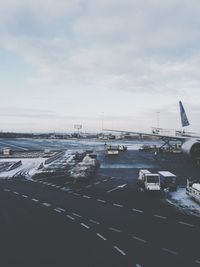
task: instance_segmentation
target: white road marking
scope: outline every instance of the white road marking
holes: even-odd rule
[[[50,207],[52,205],[49,203],[43,203],[41,204],[47,207]]]
[[[136,267],[142,267],[142,265],[138,264],[136,264]]]
[[[107,182],[109,180],[106,179],[104,180],[103,181],[103,182]]]
[[[200,260],[196,260],[195,263],[200,264]]]
[[[0,143],[10,147],[11,145],[11,147],[15,147],[25,151],[28,151],[29,149],[18,146],[16,146],[16,145],[4,142],[0,142]]]
[[[19,195],[19,193],[17,192],[13,192],[14,194]]]
[[[165,248],[161,248],[161,250],[162,250],[169,253],[173,255],[177,255],[177,252],[170,249]]]
[[[95,182],[96,185],[100,184],[100,182]]]
[[[56,186],[57,190],[58,189],[62,188],[60,186]]]
[[[77,217],[82,218],[82,216],[76,213],[72,213],[73,215]]]
[[[120,207],[120,208],[125,207],[123,205],[115,203],[113,203],[113,206]]]
[[[97,221],[90,219],[89,221],[95,224],[99,225],[100,223]]]
[[[78,193],[73,193],[75,194],[73,195],[80,196],[80,194]]]
[[[83,223],[80,223],[81,225],[87,229],[89,229],[91,228],[87,225]]]
[[[102,203],[106,203],[106,201],[105,200],[97,199],[97,201]]]
[[[56,208],[59,210],[63,212],[66,212],[66,210],[62,208]]]
[[[92,197],[85,195],[83,195],[83,198],[90,199]]]
[[[21,197],[28,198],[28,196],[26,195],[21,195],[23,196]]]
[[[76,219],[72,217],[73,216],[67,215],[66,216],[66,217],[74,221]]]
[[[132,238],[143,243],[147,243],[147,241],[143,239],[136,236],[132,236]]]
[[[114,250],[115,249],[124,256],[126,255],[126,253],[116,246],[114,246]]]
[[[54,211],[55,211],[59,213],[61,213],[61,211],[59,209],[55,208],[54,207]]]
[[[7,192],[11,192],[10,191],[9,189],[3,189],[3,191]]]
[[[186,225],[184,226],[194,227],[194,225],[192,224],[181,221],[179,221],[179,224]]]
[[[167,219],[167,217],[155,214],[154,217],[161,219]]]
[[[88,186],[85,187],[88,188],[92,187],[92,185],[88,185]]]
[[[143,211],[138,209],[134,209],[133,207],[132,211],[140,213],[143,213]]]
[[[100,234],[98,233],[96,233],[97,236],[105,241],[108,239],[106,238]]]
[[[40,200],[33,198],[32,197],[32,201],[37,202]]]
[[[115,232],[116,232],[120,233],[121,231],[121,230],[111,227],[109,229]]]
[[[122,184],[124,185],[120,185],[112,189],[107,191],[107,193],[110,193],[116,190],[123,188],[127,186],[127,184]]]

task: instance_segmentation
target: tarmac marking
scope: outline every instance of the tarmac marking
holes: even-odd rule
[[[179,224],[186,225],[184,226],[194,227],[194,225],[192,224],[181,221],[179,221]]]
[[[87,229],[89,229],[91,228],[87,225],[83,223],[80,223],[81,225]]]
[[[196,260],[195,263],[200,264],[200,260]]]
[[[43,203],[41,204],[47,207],[50,207],[52,205],[49,203]]]
[[[116,246],[114,246],[114,250],[115,249],[124,256],[127,254],[122,250]]]
[[[132,211],[140,213],[143,213],[143,211],[138,209],[133,208]]]
[[[161,219],[164,219],[162,220],[167,219],[167,217],[155,214],[154,217]]]
[[[73,215],[77,217],[82,218],[82,216],[76,213],[72,213]]]
[[[98,233],[96,233],[97,236],[105,241],[108,239],[106,238],[100,234]]]
[[[32,197],[32,201],[37,202],[40,200],[33,198]]]
[[[103,182],[107,182],[109,180],[106,179],[104,180],[103,181]]]
[[[177,255],[177,252],[166,248],[161,248],[161,250],[162,250],[169,253],[173,255]]]
[[[95,186],[96,185],[100,184],[100,182],[95,182]]]
[[[120,233],[121,231],[121,230],[111,227],[109,229],[115,232],[116,232]]]
[[[142,267],[142,265],[138,264],[136,264],[136,267]]]
[[[19,193],[17,192],[13,192],[14,194],[19,195]]]
[[[120,207],[121,208],[125,206],[119,204],[113,203],[113,206]]]
[[[3,191],[7,192],[11,192],[10,191],[9,189],[3,189]]]
[[[88,186],[85,187],[88,188],[92,187],[92,185],[88,185]]]
[[[100,223],[97,221],[90,219],[89,221],[95,224],[99,225]]]
[[[2,144],[9,146],[18,148],[25,151],[28,151],[29,149],[18,146],[16,146],[16,145],[4,142],[0,142]]]
[[[62,188],[60,186],[56,186],[57,190],[58,189]]]
[[[78,193],[73,193],[75,194],[73,195],[80,196],[80,194]]]
[[[55,211],[59,213],[61,213],[61,211],[59,209],[55,208],[54,207],[54,211]]]
[[[106,203],[106,201],[105,200],[97,199],[97,201],[102,203]]]
[[[67,215],[66,216],[66,217],[74,221],[76,219],[72,217],[73,216]]]
[[[147,243],[147,241],[143,239],[136,236],[133,236],[132,238],[138,241],[143,243]]]
[[[28,198],[28,196],[26,195],[21,195],[23,196],[21,197]]]
[[[91,197],[86,195],[84,195],[81,197],[88,199],[92,198]]]
[[[62,208],[56,208],[59,210],[63,212],[66,212],[66,210]]]

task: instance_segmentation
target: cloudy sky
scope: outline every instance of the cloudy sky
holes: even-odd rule
[[[0,91],[1,95],[0,116],[0,130],[7,131],[64,131],[73,130],[73,125],[79,123],[83,124],[83,130],[88,131],[101,130],[103,117],[103,127],[136,130],[150,130],[150,126],[157,126],[159,112],[159,126],[173,128],[180,128],[180,120],[178,112],[178,101],[181,99],[185,105],[191,124],[190,130],[200,131],[199,119],[200,115],[200,0],[194,0],[60,0],[0,0]]]

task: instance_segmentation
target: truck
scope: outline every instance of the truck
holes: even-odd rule
[[[160,177],[160,180],[162,189],[166,189],[167,188],[171,191],[176,191],[177,189],[177,176],[174,174],[168,171],[159,171],[158,173]]]
[[[160,179],[159,174],[155,173],[152,173],[148,170],[144,169],[140,169],[138,179],[138,185],[139,187],[144,189],[144,191],[149,192],[156,192],[160,193],[161,191]]]

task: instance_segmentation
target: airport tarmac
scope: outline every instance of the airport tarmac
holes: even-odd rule
[[[200,266],[199,240],[200,232],[200,218],[183,213],[167,204],[163,198],[146,195],[136,190],[136,181],[140,167],[155,171],[162,170],[168,170],[178,175],[180,185],[184,186],[188,177],[198,178],[199,168],[180,154],[160,154],[155,160],[152,152],[140,152],[134,149],[142,144],[130,142],[131,149],[115,157],[108,157],[104,155],[102,142],[86,141],[81,143],[62,141],[66,149],[85,149],[93,149],[97,152],[101,167],[96,176],[87,181],[75,184],[70,181],[58,177],[41,179],[36,181],[30,181],[23,179],[0,180],[0,203],[1,219],[0,223],[1,239],[1,249],[2,253],[1,260],[3,266],[68,266],[72,267],[81,266],[89,267],[110,266],[120,266],[125,267],[138,266],[159,266]],[[23,140],[22,143],[15,140],[3,140],[4,143],[25,149],[48,146],[48,141]],[[60,141],[55,140],[51,147],[58,147]]]

